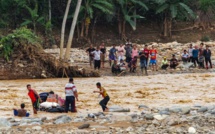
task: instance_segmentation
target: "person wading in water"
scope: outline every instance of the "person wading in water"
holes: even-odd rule
[[[100,106],[101,105],[103,112],[108,112],[107,104],[110,99],[110,98],[105,89],[102,87],[100,82],[98,82],[97,84],[96,82],[97,89],[98,87],[99,91],[93,91],[93,93],[98,93],[102,95],[103,98],[104,99],[99,102]]]
[[[37,110],[39,109],[39,102],[41,101],[40,97],[37,92],[33,89],[32,89],[30,84],[27,85],[27,88],[28,92],[29,90],[28,95],[30,98],[32,102],[33,110],[34,114],[37,114]]]

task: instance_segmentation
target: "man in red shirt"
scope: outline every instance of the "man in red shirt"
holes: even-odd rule
[[[37,114],[37,111],[39,107],[40,97],[37,92],[33,89],[32,89],[30,84],[27,85],[27,88],[28,92],[29,90],[28,95],[30,98],[31,99],[33,108],[34,114]]]
[[[152,48],[150,51],[150,55],[151,59],[150,57],[150,64],[152,65],[152,69],[154,72],[155,68],[157,72],[157,63],[156,59],[157,51],[154,47],[153,45]]]

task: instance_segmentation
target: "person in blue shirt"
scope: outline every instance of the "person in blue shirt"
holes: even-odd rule
[[[193,59],[192,63],[193,61],[195,68],[197,64],[199,64],[198,60],[199,50],[197,46],[196,45],[192,52],[192,61]]]
[[[117,49],[115,47],[115,43],[113,46],[109,51],[109,59],[110,67],[112,65],[112,61],[115,61],[116,59],[116,55]]]

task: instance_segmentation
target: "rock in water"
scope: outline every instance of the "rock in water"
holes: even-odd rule
[[[138,108],[140,109],[141,108],[148,108],[148,106],[141,104],[141,106],[140,104]]]
[[[90,124],[84,124],[78,127],[80,129],[89,128],[90,126]]]
[[[145,114],[146,121],[147,120],[153,120],[154,118],[152,114]]]
[[[54,122],[54,124],[60,124],[72,122],[70,121],[72,120],[69,116],[65,115],[64,116],[60,116],[60,118],[57,118]]]
[[[3,127],[10,127],[10,124],[8,120],[4,118],[0,118],[0,128]]]
[[[181,109],[182,112],[180,113],[185,114],[189,114],[190,112],[190,107],[183,107],[185,108],[181,108]]]
[[[153,117],[158,120],[162,120],[166,118],[167,117],[169,116],[167,115],[154,115]]]
[[[32,126],[32,129],[38,131],[42,130],[42,127],[38,126],[34,126],[33,128]]]
[[[130,112],[130,109],[128,108],[124,109],[126,108],[122,108],[118,109],[109,109],[109,112]]]
[[[204,106],[202,107],[197,111],[200,112],[205,112],[209,109],[208,108]]]
[[[192,134],[196,133],[196,129],[192,127],[189,127],[188,132],[188,133]]]

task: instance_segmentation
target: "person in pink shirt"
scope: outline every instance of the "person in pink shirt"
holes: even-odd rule
[[[120,45],[117,50],[118,50],[118,62],[120,62],[120,60],[124,60],[124,51],[125,53],[124,47],[121,43]]]
[[[134,45],[132,51],[132,59],[136,56],[138,56],[138,50],[136,45]]]

